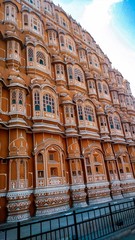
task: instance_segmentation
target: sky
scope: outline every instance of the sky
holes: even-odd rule
[[[131,89],[135,98],[135,0],[53,0],[54,4],[59,5],[79,23],[80,23],[82,27],[90,33],[96,42],[101,48],[103,51],[109,58],[112,63],[112,67],[113,67],[119,70],[125,79],[127,79],[130,83]]]

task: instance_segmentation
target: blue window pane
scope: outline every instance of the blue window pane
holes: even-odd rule
[[[92,119],[91,115],[88,115],[88,121],[92,121]]]
[[[80,120],[83,120],[83,116],[81,114],[79,117]]]
[[[35,110],[38,111],[40,110],[40,106],[39,105],[35,105]]]
[[[50,105],[47,105],[47,112],[52,112],[52,109]]]
[[[14,98],[12,101],[12,104],[16,104],[16,100]]]

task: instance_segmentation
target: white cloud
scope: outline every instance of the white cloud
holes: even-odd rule
[[[135,56],[135,52],[132,47],[127,40],[127,36],[119,29],[113,23],[113,10],[112,12],[113,7],[117,6],[116,4],[124,0],[93,0],[88,3],[83,3],[83,8],[81,3],[77,4],[77,0],[70,1],[70,3],[62,3],[62,0],[55,0],[54,3],[59,3],[63,8],[67,12],[73,16],[82,26],[85,29],[94,37],[95,41],[99,44],[101,48],[108,56],[111,61],[113,66],[119,70],[122,73],[123,77],[130,81],[133,95],[135,96],[135,83],[134,74]]]

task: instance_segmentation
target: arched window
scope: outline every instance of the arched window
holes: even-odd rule
[[[16,91],[13,91],[12,94],[12,104],[16,104]]]
[[[20,105],[23,105],[23,92],[21,91],[19,91],[19,101],[18,101]]]
[[[89,121],[94,122],[94,113],[92,107],[88,106],[86,106],[85,108],[84,106],[85,120]]]
[[[47,94],[43,96],[43,108],[45,112],[55,113],[55,109],[54,100],[51,96],[50,94]]]
[[[34,99],[35,111],[40,111],[40,99],[39,92],[36,91],[34,95]]]
[[[78,109],[79,120],[83,120],[83,114],[82,105],[81,107],[79,104]]]
[[[51,14],[52,10],[52,9],[49,3],[46,2],[45,5],[45,11],[46,11]]]
[[[28,51],[28,61],[32,62],[34,59],[34,52],[32,48],[29,48]]]
[[[71,66],[68,66],[68,76],[71,81],[73,78],[73,71]]]
[[[121,130],[121,127],[119,118],[116,116],[115,115],[114,120],[115,129],[120,130]]]
[[[42,52],[38,51],[37,51],[36,55],[36,59],[37,63],[40,63],[38,64],[46,66],[46,60],[45,56]]]
[[[75,80],[80,81],[78,82],[83,82],[84,80],[83,73],[79,68],[75,68],[74,71]]]

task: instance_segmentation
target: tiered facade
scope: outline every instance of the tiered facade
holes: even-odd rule
[[[129,82],[125,80],[119,71],[111,67],[111,62],[96,43],[89,33],[84,30],[72,17],[67,15],[60,7],[54,5],[50,0],[3,0],[0,4],[0,222],[8,221],[8,222],[24,220],[34,216],[46,215],[67,210],[73,207],[86,206],[92,204],[135,195],[135,103],[130,88]]]

